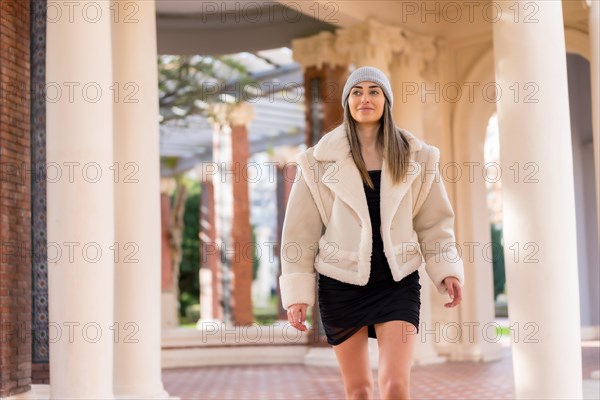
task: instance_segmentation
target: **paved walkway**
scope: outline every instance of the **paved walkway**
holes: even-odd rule
[[[319,367],[299,365],[276,365],[268,366],[258,365],[167,369],[163,370],[163,380],[166,390],[173,396],[178,396],[183,399],[344,399],[341,374],[336,367]],[[504,358],[500,360],[486,363],[468,362],[457,362],[413,367],[411,377],[411,395],[413,399],[513,399],[512,369],[510,348],[503,347]],[[590,372],[600,369],[600,342],[596,341],[582,347],[583,364],[584,398],[600,398],[598,391],[600,380],[590,381]],[[374,382],[377,382],[377,370],[373,371]],[[375,398],[379,398],[379,393],[376,387]]]

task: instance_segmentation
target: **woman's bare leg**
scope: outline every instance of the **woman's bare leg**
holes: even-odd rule
[[[333,347],[342,375],[344,384],[346,399],[372,399],[374,386],[369,357],[368,344],[368,327],[365,326],[349,338],[342,343]]]
[[[378,371],[378,381],[380,392],[382,399],[410,399],[410,391],[409,384],[414,348],[416,343],[417,333],[415,326],[408,322],[404,321],[390,321],[385,323],[375,324],[379,350]]]

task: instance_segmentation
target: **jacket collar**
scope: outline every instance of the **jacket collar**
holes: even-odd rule
[[[322,137],[314,147],[313,156],[316,160],[325,162],[329,167],[321,178],[321,182],[329,188],[337,196],[354,210],[362,221],[363,229],[371,229],[369,209],[364,191],[362,179],[350,153],[350,148],[343,123]],[[383,161],[380,185],[380,213],[382,228],[389,228],[402,200],[421,171],[421,166],[415,160],[416,152],[423,147],[423,142],[407,130],[399,128],[408,140],[410,152],[409,170],[405,179],[399,184],[393,185],[386,163]]]
[[[340,161],[350,156],[350,147],[346,132],[342,123],[323,136],[315,146],[313,154],[314,158],[320,161]],[[422,147],[422,142],[416,136],[406,129],[398,128],[404,135],[409,143],[410,153],[420,150]]]

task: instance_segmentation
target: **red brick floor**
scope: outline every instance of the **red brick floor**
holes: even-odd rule
[[[300,365],[256,365],[167,369],[163,370],[163,380],[166,390],[173,396],[178,396],[182,399],[344,399],[341,374],[336,367],[320,367]],[[435,365],[413,366],[411,374],[411,398],[416,399],[512,399],[513,384],[510,348],[503,347],[504,358],[500,360],[486,363],[472,362],[453,362]],[[591,371],[600,369],[600,348],[597,341],[594,345],[582,347],[583,363],[583,379],[589,379]],[[373,378],[375,385],[375,398],[380,398],[377,386],[377,371],[373,370]]]

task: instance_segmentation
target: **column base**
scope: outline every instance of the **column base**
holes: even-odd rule
[[[581,329],[581,339],[584,340],[599,340],[600,338],[600,326],[595,325],[597,326],[582,326]]]
[[[163,390],[161,392],[156,394],[150,395],[142,395],[130,394],[124,395],[126,394],[117,395],[117,393],[114,397],[115,400],[118,399],[145,399],[176,400],[180,400],[180,397],[170,396],[167,391]]]
[[[304,364],[314,366],[334,367],[338,367],[337,359],[336,358],[335,353],[332,347],[310,347],[304,359]]]
[[[50,399],[50,385],[46,384],[32,384],[30,390],[26,392],[3,398],[6,400],[25,400],[36,399],[45,400]]]
[[[179,324],[178,315],[179,309],[178,300],[176,295],[172,292],[161,292],[161,325],[162,329],[167,329],[176,328]]]
[[[30,391],[3,398],[6,400],[50,400],[50,385],[46,384],[33,384]],[[129,397],[115,396],[114,399],[153,399],[176,400],[180,400],[180,398],[175,396],[170,396],[167,392],[163,390],[161,394],[154,397],[128,396]]]
[[[414,355],[414,363],[417,365],[426,365],[443,363],[447,361],[446,357],[440,356],[435,349],[431,341],[422,341],[420,334],[417,341],[415,346]]]
[[[334,349],[331,347],[310,347],[306,355],[304,362],[305,365],[334,367],[339,367]],[[377,370],[378,366],[379,353],[377,339],[373,338],[369,338],[368,341],[371,368]],[[414,365],[424,365],[441,363],[446,362],[446,358],[436,354],[425,357],[415,357]]]

